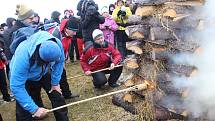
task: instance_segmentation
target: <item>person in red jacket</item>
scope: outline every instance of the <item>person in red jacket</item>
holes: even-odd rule
[[[2,37],[0,37],[0,90],[3,96],[3,100],[7,102],[13,101],[15,99],[11,98],[11,97],[8,91],[7,83],[6,80],[5,67],[7,63],[7,59],[5,53],[4,55],[4,51],[3,47],[4,43]]]
[[[109,86],[110,86],[114,88],[120,86],[116,83],[122,72],[122,67],[119,67],[113,68],[117,65],[121,63],[122,57],[119,51],[113,47],[114,46],[110,44],[104,40],[104,35],[102,31],[98,29],[95,29],[92,35],[94,40],[93,45],[86,50],[84,52],[81,57],[81,61],[80,59],[81,65],[83,70],[86,75],[92,75],[93,79],[93,83],[95,87],[96,88],[100,88],[108,82]],[[96,72],[98,73],[93,73],[91,72],[96,71],[102,69],[107,68],[110,67],[110,69],[106,71]],[[110,74],[109,78],[107,79],[105,75],[106,74]]]

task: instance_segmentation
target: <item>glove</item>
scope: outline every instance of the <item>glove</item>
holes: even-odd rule
[[[122,12],[120,9],[117,14],[118,18],[121,14]]]

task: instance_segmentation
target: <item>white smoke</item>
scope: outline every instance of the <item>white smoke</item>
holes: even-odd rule
[[[184,79],[179,78],[175,79],[175,83],[177,87],[187,87],[189,90],[189,94],[187,98],[185,100],[185,105],[188,111],[191,112],[194,117],[199,118],[197,117],[202,117],[206,118],[210,120],[215,120],[215,11],[215,0],[207,0],[204,6],[204,8],[202,14],[205,15],[204,18],[204,29],[199,36],[201,37],[201,43],[200,43],[202,51],[197,55],[191,55],[183,54],[185,55],[180,55],[180,60],[179,58],[175,59],[175,61],[180,63],[184,63],[196,66],[198,70],[197,74],[193,77],[188,78],[186,79],[182,78]]]

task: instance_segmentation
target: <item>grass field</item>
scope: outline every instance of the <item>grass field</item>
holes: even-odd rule
[[[111,96],[108,97],[91,101],[69,107],[69,112],[68,114],[70,121],[129,121],[134,120],[134,116],[129,113],[124,111],[125,110],[112,104],[111,100]],[[82,76],[84,77],[81,77],[69,80],[68,81],[70,85],[70,90],[71,88],[72,92],[78,93],[81,95],[80,98],[72,99],[70,100],[66,100],[67,103],[69,103],[88,98],[95,96],[99,94],[103,94],[117,90],[109,87],[106,87],[103,91],[99,91],[94,89],[92,83],[92,78],[87,76]],[[1,105],[0,106],[0,113],[2,114],[4,121],[15,121],[15,102],[11,102],[13,103],[9,103]],[[70,77],[77,75],[82,74],[82,70],[80,66],[79,62],[76,62],[72,64],[66,64],[67,72],[67,76]],[[48,99],[46,94],[43,91],[42,95],[45,106],[50,109],[51,108],[50,103]],[[44,119],[44,121],[55,121],[54,117],[52,113],[48,114],[48,118]]]

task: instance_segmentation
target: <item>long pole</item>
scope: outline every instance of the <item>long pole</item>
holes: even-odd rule
[[[147,88],[147,84],[146,83],[142,83],[144,84],[135,85],[131,87],[124,89],[109,93],[102,95],[101,95],[94,97],[82,100],[75,102],[70,103],[59,107],[48,110],[47,112],[52,112],[63,108],[78,104],[89,101],[94,100],[100,98],[101,98],[115,94],[125,92],[134,91],[143,90]]]
[[[92,74],[103,71],[111,69],[110,68],[109,66],[108,68],[101,69],[101,70],[94,71],[90,74]],[[66,78],[69,79],[67,80],[80,77],[86,75],[84,74],[79,74],[81,75],[72,76],[74,77],[70,77]],[[117,65],[115,66],[114,67],[114,68],[124,66],[122,65]]]

